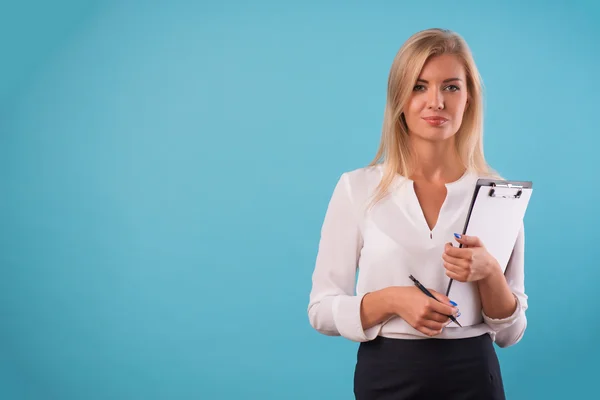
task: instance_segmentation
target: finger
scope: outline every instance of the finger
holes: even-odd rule
[[[449,270],[446,270],[446,276],[447,276],[452,279],[461,282],[467,282],[468,278],[462,273],[456,273]]]
[[[436,291],[432,289],[428,289],[434,297],[443,303],[449,305],[456,305],[455,303],[453,304],[453,303],[448,297],[443,294]]]
[[[442,259],[447,262],[464,268],[468,267],[469,263],[469,261],[468,260],[452,256],[446,253],[442,254]]]
[[[431,312],[426,316],[425,320],[427,320],[443,324],[449,321],[450,321],[450,319],[447,315],[443,315],[436,312]]]
[[[430,322],[420,321],[416,326],[415,328],[426,335],[432,337],[438,335],[443,331],[444,325],[431,321]]]
[[[453,315],[456,315],[459,311],[457,303],[453,301],[445,295],[436,291],[432,289],[428,289],[434,297],[440,301],[440,302],[449,306],[454,310]],[[450,313],[446,314],[442,314],[431,309],[432,312],[427,315],[427,318],[432,319],[438,320],[440,319],[444,320],[448,320],[447,315],[450,315]],[[436,317],[434,318],[434,314]]]
[[[433,330],[429,328],[425,327],[420,327],[416,329],[421,332],[430,337],[433,337],[438,335],[441,333],[441,329],[439,330]]]
[[[451,242],[447,242],[446,244],[445,242],[444,251],[444,255],[449,249],[454,247],[452,243]]]
[[[453,257],[461,259],[465,259],[467,260],[470,258],[472,254],[472,250],[468,248],[461,248],[450,246],[446,246],[445,249],[444,254]]]
[[[458,317],[461,314],[459,309],[457,304],[457,306],[452,307],[452,312],[447,314],[434,311],[431,311],[424,316],[423,319],[428,319],[434,321],[440,322],[444,322],[448,321],[450,316]]]
[[[443,262],[443,265],[446,270],[449,271],[453,272],[453,273],[461,275],[465,273],[466,269],[460,266],[446,262]]]
[[[432,289],[428,289],[440,302],[449,306],[454,310],[452,315],[456,315],[459,313],[458,304],[447,297],[447,296]],[[432,309],[430,314],[428,314],[427,318],[436,320],[440,321],[441,320],[448,319],[447,316],[451,314],[447,313],[448,314],[440,313]]]
[[[430,299],[429,306],[429,310],[444,315],[451,315],[457,312],[457,308],[453,306],[436,301],[437,300]]]
[[[440,331],[444,328],[445,322],[440,322],[426,319],[421,322],[421,326],[429,329],[435,331]]]
[[[473,236],[461,235],[457,233],[454,234],[454,235],[457,242],[463,245],[465,245],[471,247],[481,247],[482,245],[481,241],[480,240],[477,236]]]

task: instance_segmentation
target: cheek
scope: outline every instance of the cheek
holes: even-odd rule
[[[414,115],[419,115],[422,110],[425,106],[425,100],[421,97],[423,96],[413,96],[411,100],[409,101],[408,106],[408,112]]]
[[[467,107],[467,105],[468,97],[466,93],[463,93],[458,102],[460,108],[463,114]]]
[[[454,120],[459,122],[463,120],[464,114],[466,110],[466,99],[461,99],[458,101],[454,102],[454,104],[452,104],[452,113],[454,117]]]
[[[417,124],[419,120],[421,115],[421,111],[423,107],[422,101],[417,98],[413,98],[408,104],[405,112],[405,116],[407,123],[409,126]]]

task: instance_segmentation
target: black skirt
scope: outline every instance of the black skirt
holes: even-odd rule
[[[504,391],[500,368],[492,340],[488,334],[476,337],[461,339],[395,339],[379,337],[371,341],[361,343],[358,350],[354,379],[354,393],[357,400],[382,400],[433,399],[488,400],[505,399]]]

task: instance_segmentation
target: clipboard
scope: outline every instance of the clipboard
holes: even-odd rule
[[[515,244],[522,226],[524,217],[533,191],[533,183],[529,181],[515,181],[479,178],[476,184],[462,234],[469,236],[477,236],[482,242],[490,254],[496,258],[504,272],[505,272]],[[463,327],[473,325],[484,321],[481,312],[481,303],[476,282],[457,282],[454,285],[451,298],[458,303],[461,313],[460,323]],[[451,278],[446,291],[446,296],[450,297],[449,293],[454,284]]]

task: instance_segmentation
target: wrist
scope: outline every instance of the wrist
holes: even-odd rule
[[[495,280],[504,275],[502,269],[500,265],[496,259],[495,260],[494,258],[489,267],[489,271],[487,276],[484,280],[488,281],[492,281]]]
[[[403,287],[397,286],[391,286],[382,290],[383,294],[383,298],[384,308],[385,312],[388,317],[399,315],[399,308],[404,302],[402,299]]]
[[[391,307],[391,295],[387,287],[367,294],[365,296],[366,301],[370,302],[373,308],[374,309],[378,310],[378,314],[386,318],[389,316]]]

